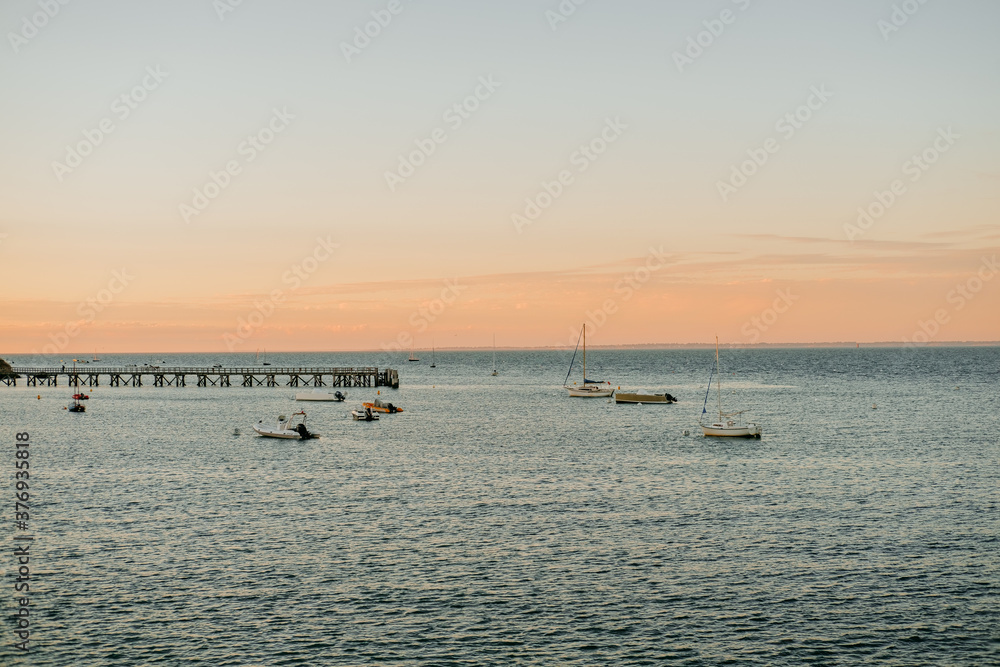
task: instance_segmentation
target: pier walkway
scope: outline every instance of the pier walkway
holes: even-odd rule
[[[107,386],[118,387],[124,386],[137,387],[150,385],[156,387],[174,386],[183,387],[192,384],[199,387],[219,386],[268,387],[383,387],[399,388],[398,370],[373,367],[344,368],[328,367],[309,368],[305,367],[181,367],[139,366],[67,368],[52,367],[46,368],[12,367],[9,375],[0,375],[0,382],[9,386],[17,386],[19,374],[26,386],[58,386],[62,378],[68,386],[101,386],[102,375]]]

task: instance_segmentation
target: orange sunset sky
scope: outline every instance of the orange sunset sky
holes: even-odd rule
[[[155,7],[105,0],[64,5],[42,23],[37,3],[18,0],[0,8],[6,43],[0,49],[0,144],[0,355],[130,352],[357,350],[439,347],[506,347],[567,346],[585,320],[591,344],[740,343],[995,341],[1000,338],[1000,149],[998,5],[970,2],[915,4],[913,13],[894,15],[893,2],[761,3],[739,0],[705,3],[585,3],[567,15],[557,2],[463,3],[459,2],[243,3],[226,10],[191,0]]]

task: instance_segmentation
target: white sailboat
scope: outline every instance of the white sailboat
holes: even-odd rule
[[[430,365],[431,368],[436,368],[436,363],[435,348],[433,340],[432,341],[432,361]]]
[[[611,396],[614,391],[608,382],[588,380],[586,376],[586,323],[584,323],[581,333],[581,337],[583,342],[583,368],[582,385],[568,385],[569,377],[572,372],[576,354],[575,350],[564,384],[564,388],[568,391],[570,397],[590,397],[595,398]],[[581,343],[578,339],[578,348]]]
[[[411,347],[411,351],[409,357],[407,361],[410,362],[418,362],[421,360],[420,359],[414,356],[414,353],[412,345]]]
[[[491,375],[494,376],[498,376],[498,373],[496,359],[496,346],[495,333],[493,336],[493,369]]]
[[[719,358],[718,337],[716,337],[716,364],[713,372],[716,376],[718,411],[718,421],[711,424],[702,423],[707,412],[707,402],[711,387],[711,376],[709,383],[702,414],[699,423],[705,436],[718,437],[747,437],[760,438],[762,431],[761,426],[754,422],[746,422],[743,415],[748,411],[744,410],[732,413],[723,412],[721,401],[721,374],[719,368]]]

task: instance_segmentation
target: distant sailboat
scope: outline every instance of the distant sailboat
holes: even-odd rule
[[[96,347],[95,350],[93,357],[93,362],[97,362],[101,361],[99,357],[97,356]]]
[[[748,437],[761,438],[761,426],[753,422],[744,423],[742,415],[746,414],[746,410],[730,413],[723,413],[721,401],[721,373],[719,367],[719,358],[718,337],[716,337],[716,362],[713,372],[716,377],[718,408],[718,421],[709,425],[701,422],[707,412],[707,402],[711,387],[711,375],[709,383],[702,415],[699,422],[705,436],[722,437]],[[740,419],[731,419],[736,417]]]
[[[575,382],[572,386],[567,384],[575,362],[576,350],[571,361],[570,367],[563,385],[568,391],[570,397],[610,397],[614,392],[607,382],[589,380],[586,376],[586,325],[584,322],[581,334],[583,345],[583,382],[582,386],[577,386]],[[577,349],[581,343],[578,339]]]
[[[409,357],[407,361],[410,362],[418,362],[421,360],[420,359],[414,356],[414,353],[412,345],[411,347],[411,351]]]
[[[270,363],[266,361],[266,349],[265,347],[263,357],[264,361],[262,363],[263,366],[267,366],[271,365]]]
[[[432,361],[430,365],[431,368],[436,368],[435,347],[432,339]]]
[[[491,375],[494,376],[498,376],[498,373],[496,359],[496,348],[495,333],[493,336],[493,369]]]

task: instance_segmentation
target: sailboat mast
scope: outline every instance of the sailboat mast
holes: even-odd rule
[[[721,371],[719,365],[719,349],[718,336],[716,336],[716,364],[717,386],[719,418],[720,423],[722,419],[721,396]]]

